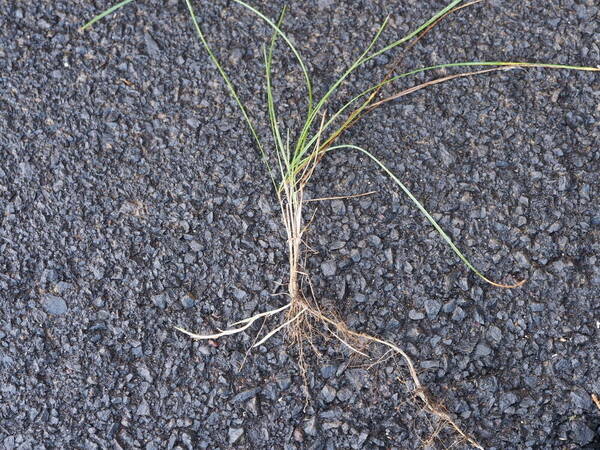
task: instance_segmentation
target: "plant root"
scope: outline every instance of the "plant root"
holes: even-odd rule
[[[413,394],[423,402],[426,411],[435,416],[455,430],[460,436],[477,449],[484,449],[475,439],[468,435],[446,411],[443,406],[435,401],[427,388],[422,382],[419,377],[412,359],[404,350],[389,341],[381,339],[371,335],[357,332],[351,330],[341,321],[334,320],[318,311],[311,311],[308,312],[313,315],[316,319],[332,326],[338,332],[333,335],[343,341],[345,345],[352,349],[354,347],[347,341],[363,342],[377,344],[384,346],[401,356],[406,364],[414,386]],[[338,337],[337,335],[343,336],[343,338]],[[357,352],[363,355],[365,353]]]
[[[244,326],[237,328],[231,328],[214,334],[204,335],[196,334],[179,327],[174,328],[196,340],[213,340],[222,337],[239,333],[250,327],[254,322],[263,317],[268,317],[283,311],[291,306],[291,303],[290,303],[282,307],[261,313],[234,323],[231,325],[232,327],[237,325],[244,324]]]
[[[192,333],[176,326],[176,329],[197,340],[217,339],[221,337],[233,335],[244,331],[261,318],[267,318],[282,312],[286,311],[286,320],[254,343],[252,348],[262,345],[279,332],[286,328],[288,339],[296,345],[300,352],[298,365],[306,386],[306,374],[307,368],[304,358],[304,345],[307,339],[314,348],[311,338],[317,324],[325,325],[326,333],[322,333],[324,337],[332,336],[353,353],[370,359],[370,355],[364,351],[369,345],[376,344],[388,349],[371,367],[389,359],[388,353],[394,353],[400,355],[407,366],[414,388],[412,394],[422,402],[426,411],[439,419],[442,424],[446,424],[463,438],[469,444],[478,449],[483,450],[482,446],[472,437],[466,433],[450,415],[441,404],[435,401],[428,389],[420,379],[412,358],[401,348],[389,341],[367,334],[354,331],[348,328],[343,321],[324,313],[316,306],[307,301],[300,293],[300,289],[295,289],[296,295],[290,302],[282,307],[270,310],[236,322],[232,326],[244,324],[240,327],[228,329],[219,333],[203,335]]]

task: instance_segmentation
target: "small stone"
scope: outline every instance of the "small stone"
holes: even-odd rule
[[[542,303],[535,303],[533,302],[529,304],[529,306],[532,312],[540,312],[544,311],[545,307],[546,306]]]
[[[592,443],[593,439],[594,441],[595,434],[593,430],[589,428],[587,424],[580,420],[571,423],[571,431],[573,435],[573,441],[580,446],[584,446]]]
[[[156,307],[160,308],[161,309],[165,309],[167,304],[166,298],[166,294],[158,294],[160,295],[155,295],[151,297],[152,301]]]
[[[14,449],[15,447],[15,437],[13,436],[9,436],[5,438],[3,442],[4,446],[4,448],[9,449]]]
[[[282,390],[286,390],[290,387],[291,383],[291,377],[289,376],[283,376],[285,377],[277,378],[277,383],[280,389]]]
[[[439,362],[434,360],[424,360],[419,363],[421,367],[422,368],[426,370],[435,369],[435,368],[439,368],[440,366]]]
[[[143,366],[138,366],[137,369],[138,374],[143,378],[149,383],[153,383],[153,378],[150,373],[150,372],[147,367]]]
[[[237,65],[240,61],[242,58],[244,54],[244,52],[241,48],[237,47],[230,50],[229,59],[233,65]]]
[[[519,266],[523,268],[526,268],[530,266],[530,264],[527,258],[523,252],[518,251],[513,254],[513,257]]]
[[[324,276],[329,277],[334,276],[336,273],[337,269],[335,261],[331,260],[329,261],[323,262],[321,265],[321,269]]]
[[[364,443],[367,439],[368,437],[368,433],[366,432],[361,432],[359,436],[357,442],[357,448],[361,448]]]
[[[305,423],[303,428],[304,432],[310,436],[314,436],[317,434],[316,421],[316,417],[312,417],[308,419],[307,419]]]
[[[61,281],[57,283],[55,287],[55,291],[60,294],[62,294],[69,290],[72,286],[71,284],[66,282]]]
[[[574,6],[574,8],[576,12],[578,18],[582,20],[586,20],[586,21],[591,19],[591,7],[588,11],[588,8],[583,4],[579,5],[579,4]]]
[[[95,279],[98,280],[102,280],[104,277],[104,268],[96,266],[92,266],[94,267],[91,267],[91,271],[93,274]]]
[[[147,404],[146,400],[143,400],[138,407],[136,413],[140,416],[146,416],[150,415],[150,409],[148,403]]]
[[[363,303],[366,302],[367,298],[364,294],[357,293],[354,298],[355,302],[359,303]]]
[[[509,407],[516,403],[518,400],[517,394],[510,392],[509,393],[503,394],[500,398],[499,404],[500,408],[503,412]]]
[[[45,310],[50,314],[55,315],[64,315],[68,309],[66,303],[63,298],[48,294],[42,297],[42,305]]]
[[[339,250],[345,247],[346,243],[347,242],[341,241],[335,241],[330,245],[330,249],[333,250]]]
[[[146,46],[147,51],[149,55],[154,56],[158,56],[160,53],[160,47],[150,34],[150,33],[146,32],[145,34],[144,32],[144,39]]]
[[[343,201],[339,200],[335,200],[331,201],[331,208],[334,214],[339,215],[344,215],[345,213],[345,206]]]
[[[183,432],[181,435],[181,440],[187,449],[192,449],[193,447],[192,439],[190,435],[186,432]]]
[[[557,221],[558,222],[554,222],[547,230],[548,233],[552,233],[551,234],[561,230],[562,229],[562,225],[561,223]]]
[[[424,318],[426,316],[421,312],[419,312],[415,310],[410,310],[408,314],[409,318],[413,320],[420,320]]]
[[[497,343],[499,343],[502,339],[502,334],[501,330],[497,327],[493,325],[488,329],[487,334],[488,338],[493,341]]]
[[[337,393],[337,397],[339,401],[345,402],[349,400],[352,396],[352,392],[350,389],[346,388],[341,388]]]
[[[328,403],[332,402],[335,398],[337,393],[336,389],[331,386],[327,385],[325,385],[321,391],[321,395],[326,403]]]
[[[592,401],[590,396],[586,391],[580,390],[582,391],[572,391],[570,394],[571,403],[577,408],[585,410],[592,408]]]
[[[467,278],[463,277],[464,278],[460,278],[457,283],[460,288],[464,291],[468,291],[469,287],[468,281]]]
[[[193,118],[190,118],[186,120],[187,125],[191,127],[189,128],[196,129],[199,127],[200,123],[197,119]]]
[[[232,403],[239,403],[244,402],[256,396],[257,393],[261,391],[259,387],[243,391],[235,395],[231,400]]]
[[[335,375],[337,368],[337,367],[332,365],[329,365],[321,367],[320,371],[323,378],[328,379]]]
[[[462,321],[466,316],[466,314],[464,310],[459,306],[457,306],[452,315],[452,320],[457,321]]]
[[[334,1],[332,0],[318,0],[318,8],[322,10],[331,7],[334,3]]]
[[[297,442],[302,443],[304,440],[304,436],[302,430],[298,428],[295,428],[293,434],[294,440]]]
[[[479,357],[478,358],[487,356],[491,354],[491,349],[486,345],[482,343],[481,343],[476,346],[475,353],[475,357]]]
[[[342,422],[338,420],[331,420],[333,421],[328,421],[323,423],[322,425],[322,429],[325,431],[339,428],[342,424]]]
[[[190,249],[195,252],[199,252],[202,250],[202,246],[198,241],[194,240],[193,240],[189,242]]]
[[[247,297],[247,293],[243,290],[240,289],[236,287],[233,288],[233,293],[234,297],[238,300],[242,300]]]
[[[445,313],[451,313],[455,310],[456,306],[456,305],[455,301],[451,300],[443,305],[442,310]]]
[[[143,355],[143,351],[142,346],[138,344],[139,345],[133,346],[133,348],[131,350],[132,355],[136,358],[141,358]]]
[[[381,245],[381,238],[380,238],[376,235],[371,235],[368,237],[369,243],[376,247],[380,247]]]
[[[348,380],[355,390],[359,390],[363,388],[367,384],[369,377],[368,372],[364,369],[356,368],[358,369],[351,369],[346,371],[345,375]]]
[[[258,404],[257,399],[256,397],[252,397],[245,405],[246,409],[252,413],[253,415],[258,416],[259,414]]]
[[[45,269],[42,274],[40,281],[41,284],[45,284],[48,282],[56,282],[58,278],[58,276],[55,270],[51,269]]]
[[[180,300],[183,307],[187,309],[191,308],[195,305],[195,301],[188,295],[184,295]]]
[[[49,22],[42,18],[38,22],[38,26],[43,29],[47,30],[51,28],[52,26]]]
[[[456,158],[456,157],[443,148],[439,148],[439,154],[445,166],[447,167],[454,163]]]
[[[199,353],[205,356],[209,356],[211,355],[211,351],[209,346],[207,345],[199,345],[198,348],[197,347]]]
[[[230,445],[235,443],[239,440],[244,433],[244,429],[242,428],[229,428],[228,435]]]
[[[432,319],[436,318],[441,308],[441,303],[437,301],[432,299],[427,299],[424,304],[426,312],[429,318]]]

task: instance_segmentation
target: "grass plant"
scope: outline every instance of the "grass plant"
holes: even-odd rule
[[[389,17],[385,19],[365,49],[318,99],[314,96],[311,76],[300,53],[282,29],[286,11],[285,7],[276,21],[271,19],[245,1],[232,0],[269,26],[273,33],[269,45],[263,48],[267,108],[274,147],[270,152],[263,143],[250,114],[220,61],[216,56],[198,20],[191,0],[183,0],[187,7],[194,30],[238,107],[252,135],[273,186],[275,196],[280,207],[287,240],[289,271],[287,286],[288,302],[277,308],[262,312],[232,324],[227,330],[206,334],[197,334],[181,328],[176,328],[196,340],[217,339],[246,331],[257,321],[284,314],[280,324],[256,339],[253,348],[261,345],[278,332],[286,330],[291,341],[297,345],[300,353],[299,364],[302,374],[306,373],[303,347],[315,331],[328,335],[339,341],[353,353],[368,357],[370,345],[380,346],[401,356],[406,364],[414,389],[414,394],[423,401],[424,408],[447,424],[472,446],[482,448],[479,443],[465,432],[444,408],[436,403],[420,379],[412,359],[400,346],[374,336],[351,330],[329,311],[324,311],[310,286],[310,278],[302,263],[305,253],[304,235],[310,224],[305,219],[305,190],[322,158],[332,151],[355,151],[365,155],[385,173],[393,184],[400,188],[426,218],[466,267],[485,283],[502,288],[517,288],[525,281],[506,283],[494,281],[477,269],[442,228],[424,206],[373,152],[355,145],[337,142],[349,128],[375,109],[419,90],[459,78],[518,68],[533,68],[599,71],[599,68],[543,63],[500,61],[476,61],[456,62],[420,68],[397,74],[397,70],[402,60],[402,54],[383,79],[347,101],[340,109],[329,112],[330,100],[349,76],[375,58],[404,45],[405,53],[443,19],[450,14],[482,1],[453,0],[432,17],[406,35],[381,48],[376,47],[389,22]],[[301,71],[306,91],[306,114],[298,130],[282,130],[273,93],[272,75],[273,55],[280,39],[293,55]],[[387,96],[382,96],[383,88],[403,78],[441,69],[461,69],[465,71],[430,80]],[[100,13],[80,29],[85,30],[101,19],[133,1],[125,0]],[[293,143],[289,136],[297,136]]]

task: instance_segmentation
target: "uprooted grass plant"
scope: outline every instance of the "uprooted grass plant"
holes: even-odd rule
[[[480,272],[459,249],[426,209],[398,178],[371,152],[355,145],[337,143],[344,132],[370,112],[387,103],[430,86],[447,82],[453,79],[518,68],[536,68],[599,71],[598,68],[543,63],[490,61],[455,62],[416,69],[397,74],[403,53],[395,62],[382,80],[349,100],[340,109],[330,112],[328,102],[350,75],[370,61],[403,45],[405,52],[449,14],[482,1],[454,0],[432,17],[407,35],[379,49],[375,48],[388,24],[389,17],[385,19],[368,46],[318,100],[314,99],[311,77],[302,57],[292,41],[282,30],[286,8],[275,22],[243,0],[232,0],[253,14],[269,26],[273,32],[269,45],[263,48],[267,106],[274,149],[270,153],[260,138],[251,116],[218,58],[213,51],[197,19],[191,0],[184,0],[197,35],[236,103],[253,137],[269,176],[280,208],[287,239],[289,274],[287,285],[288,302],[278,308],[262,312],[232,324],[226,330],[210,334],[197,334],[181,328],[176,329],[198,340],[216,339],[244,332],[259,320],[285,314],[281,322],[263,335],[256,337],[253,347],[260,346],[278,332],[285,330],[292,342],[298,345],[300,373],[306,374],[303,348],[315,330],[335,338],[353,353],[369,357],[369,345],[376,345],[401,356],[407,366],[415,396],[421,399],[426,410],[446,423],[471,445],[482,448],[476,440],[467,434],[445,410],[434,401],[421,381],[410,356],[397,345],[371,335],[351,330],[331,312],[324,310],[312,290],[309,276],[304,267],[305,244],[303,238],[310,223],[305,220],[305,190],[322,158],[332,151],[357,151],[367,156],[405,193],[469,270],[486,283],[500,288],[517,288],[525,281],[508,284],[493,281]],[[273,54],[280,38],[292,53],[301,71],[305,83],[307,108],[304,121],[297,130],[281,130],[271,79]],[[436,78],[390,95],[382,97],[383,88],[401,79],[425,72],[469,67],[478,69]],[[86,29],[104,17],[134,0],[125,0],[104,11],[81,28]],[[297,136],[292,143],[290,136]]]

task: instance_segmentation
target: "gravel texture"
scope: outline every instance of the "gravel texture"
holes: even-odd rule
[[[287,448],[418,448],[432,432],[431,419],[407,398],[402,362],[392,359],[370,369],[332,341],[315,340],[322,357],[309,356],[309,402],[305,403],[296,350],[279,335],[245,357],[257,330],[216,342],[194,342],[172,329],[176,324],[197,331],[210,331],[247,316],[283,304],[277,293],[287,273],[284,240],[273,194],[247,129],[194,36],[182,1],[139,1],[81,35],[76,28],[108,4],[104,1],[0,2],[0,447],[7,449],[74,448]],[[321,203],[308,239],[314,250],[307,262],[320,302],[336,309],[352,328],[381,336],[401,345],[414,357],[432,392],[487,449],[600,448],[600,413],[590,396],[600,392],[599,334],[600,322],[600,74],[534,70],[516,70],[454,81],[381,108],[350,131],[344,141],[366,147],[387,162],[482,270],[499,280],[529,279],[520,290],[503,290],[487,286],[470,275],[421,216],[369,160],[347,151],[325,158],[308,193],[312,198],[377,190],[373,196]],[[474,59],[547,61],[594,65],[600,62],[600,13],[596,0],[489,1],[454,15],[414,48],[405,67]],[[386,43],[433,14],[444,2],[323,0],[292,3],[285,27],[303,52],[320,93],[362,49],[386,14],[393,15]],[[267,134],[260,46],[268,40],[268,29],[232,3],[196,2],[206,30],[263,132]],[[276,79],[277,99],[285,123],[293,128],[304,108],[301,80],[291,57],[278,48]],[[382,76],[389,59],[381,57],[351,78],[334,101],[337,105]],[[282,2],[253,2],[274,18]],[[447,446],[456,436],[441,434]]]

